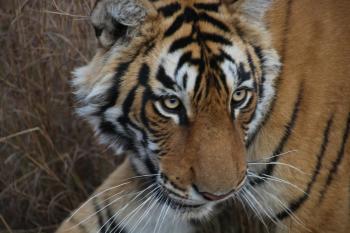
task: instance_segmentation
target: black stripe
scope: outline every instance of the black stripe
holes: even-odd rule
[[[167,75],[164,68],[162,67],[164,66],[160,66],[157,74],[156,77],[159,82],[161,82],[162,85],[167,88],[170,89],[174,90],[174,86],[175,84],[173,80]]]
[[[98,113],[100,114],[104,113],[107,109],[114,106],[119,95],[119,91],[121,82],[122,82],[122,78],[126,73],[130,65],[134,60],[133,58],[131,61],[126,62],[119,64],[116,70],[116,72],[113,78],[113,85],[108,89],[107,93],[106,104],[105,104],[100,108]]]
[[[144,91],[142,99],[142,107],[140,115],[140,117],[142,121],[145,126],[145,127],[150,128],[149,123],[149,121],[146,115],[146,110],[147,102],[151,99],[153,94],[149,87],[147,86]],[[151,128],[150,130],[152,130]]]
[[[194,96],[194,100],[195,99],[199,100],[201,97],[202,93],[199,91],[200,85],[203,80],[202,78],[201,80],[201,75],[202,75],[205,69],[205,63],[202,59],[199,65],[198,74],[196,78],[195,86],[193,92],[197,94]],[[201,57],[204,57],[203,51],[201,51]]]
[[[274,156],[276,156],[269,160],[269,162],[275,162],[280,158],[277,155],[281,153],[283,151],[284,147],[288,140],[291,134],[293,129],[295,126],[299,111],[302,99],[303,93],[303,86],[299,87],[299,91],[296,102],[295,101],[294,107],[290,121],[289,121],[285,127],[285,130],[283,135],[278,145],[273,154]],[[271,164],[268,164],[264,170],[259,173],[259,176],[270,175],[274,172],[275,164]],[[264,180],[260,179],[252,179],[250,182],[253,186],[261,184],[265,182]]]
[[[208,41],[218,43],[225,45],[232,45],[231,41],[224,37],[220,35],[212,33],[201,32],[200,34],[201,38],[201,40],[206,41]]]
[[[104,133],[106,134],[113,135],[117,135],[117,130],[115,125],[111,122],[104,119],[102,119],[99,125],[99,130]]]
[[[178,61],[177,67],[176,68],[175,75],[179,74],[178,73],[178,72],[182,66],[186,63],[187,63],[192,60],[192,52],[190,51],[183,53]]]
[[[144,163],[146,167],[147,167],[151,175],[152,174],[158,174],[158,171],[156,167],[148,156],[145,158],[144,159]]]
[[[328,174],[327,179],[325,185],[320,193],[320,198],[319,202],[322,202],[327,191],[333,180],[335,175],[337,174],[338,168],[342,161],[344,157],[345,153],[345,146],[349,137],[350,129],[350,111],[347,118],[346,127],[343,134],[341,145],[338,151],[337,155],[336,160],[333,161],[332,166]]]
[[[151,41],[146,42],[145,45],[146,46],[144,51],[144,55],[146,55],[146,56],[154,49],[156,45],[155,42],[150,40]]]
[[[187,114],[186,109],[185,107],[181,107],[180,111],[178,112],[179,120],[179,125],[184,126],[188,125],[189,124],[189,120]]]
[[[288,43],[288,39],[291,22],[291,17],[292,5],[293,1],[291,0],[287,0],[287,6],[285,22],[283,36],[284,34],[284,37],[282,42],[282,46],[281,57],[282,63],[284,63],[286,51],[287,51]]]
[[[144,86],[148,85],[148,81],[150,72],[150,69],[148,65],[144,63],[141,68],[139,72],[138,79],[139,77],[139,83]]]
[[[261,48],[257,46],[254,46],[254,51],[257,56],[258,57],[261,68],[262,74],[260,83],[259,88],[259,98],[261,99],[263,98],[265,93],[264,89],[265,77],[265,64],[264,66],[265,61],[263,52]]]
[[[220,72],[219,77],[221,79],[216,81],[217,90],[219,90],[219,92],[222,88],[223,87],[227,94],[229,91],[229,89],[227,85],[226,79],[226,75],[222,72],[217,64],[217,62],[215,58],[211,58],[213,59],[210,59],[210,67],[215,70],[218,70],[219,74]],[[209,92],[209,86],[206,91]],[[218,88],[218,84],[220,85]],[[210,93],[206,93],[208,94]]]
[[[164,34],[164,38],[168,37],[172,35],[178,31],[180,29],[184,22],[184,15],[182,14],[178,16],[174,21],[170,27],[166,30]]]
[[[194,40],[191,34],[190,36],[184,37],[178,39],[173,42],[169,49],[169,53],[171,53],[177,50],[184,48],[194,42]]]
[[[101,211],[100,211],[101,209],[98,203],[97,202],[97,198],[94,198],[93,201],[93,205],[95,210],[96,216],[97,214],[99,227],[100,229],[101,227],[100,232],[103,233],[108,233],[107,230],[107,226],[108,228],[107,224],[105,224],[104,218]]]
[[[220,4],[216,3],[195,3],[194,6],[196,9],[201,10],[209,11],[218,12],[218,11]]]
[[[183,87],[186,91],[187,86],[188,76],[186,73],[183,77]]]
[[[230,31],[228,27],[222,22],[209,15],[204,12],[201,12],[199,15],[200,20],[203,21],[207,22],[213,25],[214,26],[219,28],[223,31],[228,32]]]
[[[256,68],[252,58],[252,53],[251,55],[250,50],[246,49],[246,52],[248,60],[249,66],[251,71],[254,76],[256,75]],[[262,68],[263,70],[263,67]]]
[[[198,19],[198,15],[197,13],[193,8],[187,7],[186,7],[184,11],[184,17],[186,22],[197,22],[199,18]]]
[[[148,146],[148,137],[146,133],[142,127],[140,127],[135,123],[134,123],[132,119],[129,118],[123,122],[125,126],[128,126],[141,133],[142,135],[142,141],[138,143],[142,143],[143,146],[146,147]],[[132,131],[128,131],[133,134],[135,133]],[[136,138],[136,135],[133,136]]]
[[[113,140],[117,140],[119,144],[124,146],[124,148],[132,148],[132,144],[131,139],[124,135],[122,135],[117,131],[116,126],[112,123],[104,119],[103,118],[100,124],[99,123],[99,128],[101,135],[102,133],[106,135],[112,136]]]
[[[328,121],[323,133],[323,140],[321,145],[320,150],[317,156],[317,163],[313,173],[312,178],[308,184],[304,194],[300,197],[289,204],[289,210],[284,210],[277,214],[276,217],[277,219],[281,220],[287,217],[292,213],[298,210],[301,206],[308,198],[310,193],[313,186],[316,181],[317,177],[322,166],[322,164],[325,154],[325,152],[329,142],[329,135],[331,127],[333,123],[333,115]]]
[[[128,115],[132,106],[134,102],[136,91],[138,87],[138,85],[136,85],[128,94],[122,106],[123,111],[123,115],[118,118],[117,120],[123,127],[126,132],[128,132],[129,135],[132,134],[127,126],[129,125],[127,124],[132,124],[132,121],[131,123]],[[130,140],[130,145],[133,149],[133,145],[131,141]]]
[[[180,4],[176,2],[177,3],[172,3],[168,5],[162,7],[157,10],[162,13],[164,17],[169,17],[173,15],[181,9],[181,5]]]
[[[194,95],[194,99],[197,101],[200,101],[202,98],[203,94],[203,90],[199,90],[201,86],[201,84],[204,79],[201,79],[200,76],[197,76],[195,84],[195,87],[193,92],[197,94]]]
[[[223,62],[224,60],[225,59],[226,59],[233,63],[233,64],[237,64],[236,63],[231,56],[227,54],[224,50],[220,49],[220,55],[216,56],[216,60],[219,60],[217,61]]]
[[[129,113],[132,106],[134,102],[136,91],[138,87],[137,85],[133,87],[131,91],[130,91],[126,97],[122,106],[123,112],[124,114],[128,114]]]
[[[192,58],[192,52],[190,51],[183,53],[180,58],[177,65],[175,73],[176,76],[178,73],[178,72],[185,63],[188,63],[192,65],[199,65],[201,62],[201,60],[197,58]]]
[[[238,83],[238,87],[242,83],[246,81],[251,79],[251,74],[250,72],[245,70],[244,65],[243,63],[240,63],[237,67]]]

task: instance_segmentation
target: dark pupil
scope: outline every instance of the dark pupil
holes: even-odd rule
[[[241,96],[242,92],[240,91],[239,90],[236,94],[236,95]]]
[[[170,101],[171,104],[174,104],[178,101],[174,98],[171,98]]]

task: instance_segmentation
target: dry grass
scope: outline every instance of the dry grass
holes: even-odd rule
[[[94,51],[95,43],[93,33],[86,19],[94,0],[0,0],[0,45],[1,49],[0,60],[0,231],[5,229],[9,232],[20,230],[24,232],[52,232],[56,225],[74,208],[87,197],[115,165],[112,156],[105,155],[105,149],[97,146],[89,129],[73,112],[73,102],[69,85],[72,69],[87,62]]]

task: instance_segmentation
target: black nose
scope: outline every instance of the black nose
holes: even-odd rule
[[[216,201],[224,199],[234,192],[234,190],[231,191],[226,194],[218,195],[206,192],[198,192],[206,199],[212,201]]]

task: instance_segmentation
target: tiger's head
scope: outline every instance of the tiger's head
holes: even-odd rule
[[[75,71],[74,87],[81,106],[77,111],[83,116],[88,119],[103,142],[114,148],[117,154],[126,153],[130,158],[137,173],[141,175],[155,175],[152,181],[161,187],[172,206],[194,213],[211,209],[217,203],[227,199],[236,193],[246,180],[246,171],[247,147],[268,112],[275,93],[274,83],[279,71],[280,63],[262,19],[270,1],[266,0],[142,0],[99,0],[92,13],[92,18],[99,44],[98,51],[90,64]]]

